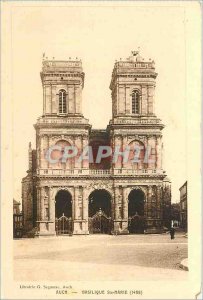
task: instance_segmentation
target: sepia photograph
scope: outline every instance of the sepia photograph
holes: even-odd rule
[[[200,69],[201,61],[201,7],[199,1],[74,1],[3,1],[2,6],[2,40],[2,139],[3,143],[2,168],[2,250],[1,254],[3,279],[2,284],[2,299],[201,299],[201,131],[201,73]]]

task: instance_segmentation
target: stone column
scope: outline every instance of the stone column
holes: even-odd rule
[[[78,201],[79,191],[78,187],[75,187],[74,192],[74,219],[77,220],[78,218]]]
[[[82,113],[81,106],[82,99],[81,98],[81,89],[78,85],[76,86],[75,84],[75,112],[78,114]]]
[[[123,201],[122,200],[123,206],[123,218],[126,222],[128,219],[128,198],[125,196],[127,196],[126,193],[127,195],[126,191],[126,187],[123,187],[123,191],[122,189],[123,195],[122,199]]]
[[[51,112],[51,86],[52,85],[49,84],[45,85],[45,89],[46,97],[45,95],[46,99],[46,108],[45,108],[46,110],[46,114],[50,114]]]
[[[115,147],[119,147],[119,152],[122,151],[122,137],[120,136],[115,136]],[[116,162],[115,163],[115,168],[118,169],[116,168],[120,169],[122,168],[123,160],[122,156],[120,155],[118,155],[118,158]],[[114,150],[115,152],[115,149]]]
[[[113,231],[118,233],[120,228],[119,221],[120,223],[119,218],[119,187],[114,187],[114,226]]]
[[[126,86],[126,114],[130,114],[131,112],[131,100],[130,91],[130,87],[128,86]]]
[[[87,145],[88,147],[88,140],[87,136],[83,135],[82,138],[82,153],[84,149]],[[82,160],[82,168],[89,168],[89,161],[85,160]]]
[[[115,167],[115,165],[112,160],[113,158],[113,154],[115,151],[115,138],[113,134],[111,134],[110,137],[110,145],[112,149],[112,154],[111,165],[112,171]]]
[[[50,84],[50,109],[51,115],[53,111],[52,110],[52,84]]]
[[[114,209],[115,208],[114,214],[115,216],[115,220],[118,220],[119,218],[119,187],[115,187],[115,193],[114,191],[115,197],[115,202],[114,200],[115,205]]]
[[[45,85],[43,88],[43,115],[45,115],[46,111],[46,98],[45,89]]]
[[[48,150],[50,146],[50,137],[51,136],[47,135],[47,149],[45,150]],[[49,161],[48,159],[46,163],[48,169],[50,166]]]
[[[160,221],[159,220],[160,230],[161,232],[163,229],[163,224],[161,206],[162,190],[161,186],[157,186],[157,217]]]
[[[154,91],[154,87],[152,86],[148,86],[148,114],[151,114],[149,115],[153,114],[154,106],[153,108],[154,104],[153,106],[154,102],[153,104],[154,100],[153,97]]]
[[[156,155],[153,154],[152,156],[152,148],[153,150],[156,146],[156,141],[154,136],[152,135],[150,136],[148,136],[148,137],[147,141],[148,140],[147,144],[148,148],[148,152],[150,149],[150,153],[147,154],[151,154],[146,158],[148,158],[148,169],[155,169],[156,163],[156,161],[154,162],[150,162],[149,160],[154,159],[152,160],[156,160],[156,156]]]
[[[142,100],[141,98],[142,104],[142,111],[141,109],[142,114],[146,115],[147,113],[147,88],[146,86],[142,86]]]
[[[41,188],[37,187],[37,221],[40,221],[41,217],[41,210],[40,195],[40,189]]]
[[[147,217],[151,218],[151,213],[148,212],[151,211],[151,186],[148,186],[147,197],[147,211],[144,212],[147,213]]]
[[[144,215],[145,219],[147,219],[148,211],[148,190],[146,187],[145,194],[144,209]]]
[[[124,151],[124,149],[128,146],[127,135],[123,135],[125,136],[122,136],[122,151]],[[126,163],[128,166],[128,161],[127,163],[125,162],[124,161],[124,157],[122,157],[122,168],[126,167]]]
[[[155,136],[155,162],[154,169],[158,169],[158,138],[159,137]]]
[[[68,113],[75,113],[74,110],[74,100],[75,102],[74,97],[74,89],[73,85],[69,85],[71,84],[67,85],[68,100],[68,104],[67,109],[68,107]]]
[[[54,193],[53,188],[49,187],[49,232],[55,234],[55,200],[53,196],[55,195],[53,195]]]
[[[76,147],[78,151],[77,156],[73,158],[74,163],[74,167],[77,169],[80,169],[81,168],[81,164],[82,163],[78,162],[78,158],[80,154],[79,154],[81,151],[81,146],[82,148],[81,143],[81,137],[79,136],[75,136],[74,139],[75,143],[74,141],[74,146]]]
[[[45,220],[44,219],[45,214],[44,213],[44,196],[45,196],[44,192],[44,188],[42,186],[40,189],[40,200],[41,206],[40,204],[41,210],[41,221]]]
[[[58,94],[57,96],[56,93],[57,92],[56,89],[56,85],[53,85],[52,83],[52,113],[57,113],[58,111],[58,106],[56,105],[57,101]]]
[[[119,85],[117,82],[116,89],[116,105],[117,103],[116,107],[117,106],[116,114],[119,114]]]
[[[83,192],[82,196],[83,194],[82,205],[83,205],[82,208],[82,219],[83,217],[82,229],[84,234],[89,234],[88,223],[88,199],[87,195],[85,191],[85,189],[83,186]]]
[[[79,205],[78,201],[79,193],[79,187],[75,187],[74,190],[74,222],[73,220],[74,227],[73,234],[80,234],[81,232],[80,224],[79,215],[79,209],[78,205]]]
[[[159,228],[156,225],[156,216],[153,216],[151,213],[152,213],[152,209],[155,207],[156,209],[156,202],[152,202],[152,186],[149,186],[148,191],[148,211],[147,224],[146,233],[160,233],[160,232]],[[150,211],[151,212],[149,215],[149,209]]]
[[[147,187],[146,198],[146,203],[144,209],[145,225],[146,226],[145,231],[147,234],[148,230],[149,226],[150,228],[150,220],[151,214],[150,216],[149,210],[151,209],[150,205],[152,204],[150,204],[151,198],[150,194],[151,192],[151,186],[149,186]]]
[[[150,137],[146,136],[146,140],[145,149],[145,154],[146,156],[146,151],[148,151],[147,148],[148,150],[149,144],[149,138]],[[149,168],[149,162],[147,162],[149,161],[145,162],[145,166],[147,166],[144,168],[148,170]],[[144,159],[145,159],[145,158],[144,157]]]
[[[124,112],[126,115],[126,99],[127,101],[126,96],[126,84],[124,84]]]
[[[40,169],[42,166],[42,153],[41,152],[43,139],[42,138],[39,134],[38,137],[38,156],[39,162],[38,160],[39,166]]]
[[[39,232],[40,230],[39,235],[43,235],[47,233],[47,228],[46,224],[47,222],[45,220],[45,213],[44,202],[45,194],[44,187],[41,187],[40,190],[40,205],[41,203],[40,208],[40,217],[39,230]]]
[[[162,156],[162,149],[161,140],[161,136],[158,136],[157,139],[157,159],[156,157],[157,161],[157,169],[160,170],[162,169],[162,162],[161,164]]]
[[[160,186],[160,218],[162,221],[162,226],[163,224],[163,186]]]
[[[152,201],[153,199],[152,203],[153,211],[153,216],[152,216],[155,220],[157,217],[157,186],[153,186],[152,189],[153,194]]]
[[[73,85],[74,89],[74,113],[76,113],[76,85],[75,84]]]
[[[122,234],[124,234],[129,233],[128,228],[128,202],[127,191],[126,187],[123,187],[122,192],[122,199],[123,215],[122,230]]]

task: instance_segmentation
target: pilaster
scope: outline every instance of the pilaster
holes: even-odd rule
[[[88,223],[88,198],[85,191],[85,189],[83,186],[82,193],[83,197],[82,198],[82,220],[83,218],[82,223],[82,228],[83,234],[89,234]]]
[[[49,228],[50,234],[52,231],[54,235],[55,233],[55,199],[53,197],[53,188],[49,187],[49,214]]]
[[[40,218],[37,222],[38,224],[38,230],[39,230],[37,234],[39,236],[44,236],[55,235],[55,221],[50,219],[50,215],[53,219],[53,204],[54,203],[50,202],[50,188],[48,192],[49,218],[46,218],[45,213],[45,198],[46,194],[45,191],[45,187],[41,187],[40,186],[38,196],[39,194],[40,210]],[[55,210],[55,205],[54,208]]]
[[[115,186],[114,189],[114,217],[115,215],[114,221],[114,225],[113,232],[120,232],[121,228],[121,222],[119,214],[119,187]]]
[[[79,188],[77,185],[74,189],[74,212],[73,229],[73,234],[83,234],[82,223],[83,223],[80,215],[79,198],[80,193]]]
[[[123,212],[122,229],[122,234],[125,234],[129,233],[128,228],[128,200],[127,191],[126,187],[123,187],[122,192],[122,200]]]

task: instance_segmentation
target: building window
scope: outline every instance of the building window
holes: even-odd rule
[[[66,113],[67,112],[66,101],[66,95],[67,95],[65,90],[60,90],[59,93],[59,113],[62,114]]]
[[[139,104],[140,96],[138,91],[136,90],[137,91],[133,91],[132,96],[132,113],[135,114],[139,114]]]

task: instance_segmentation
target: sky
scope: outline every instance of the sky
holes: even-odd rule
[[[21,179],[25,176],[28,165],[28,143],[32,141],[33,149],[35,145],[35,130],[33,126],[36,122],[37,118],[42,115],[43,102],[40,75],[42,64],[42,56],[44,52],[49,59],[64,60],[77,57],[82,59],[85,76],[85,83],[83,91],[83,114],[95,128],[105,128],[111,118],[111,92],[109,88],[111,75],[115,60],[124,59],[129,56],[132,50],[137,50],[140,46],[140,54],[146,61],[150,58],[155,60],[157,76],[155,98],[156,116],[161,118],[165,126],[163,131],[164,153],[164,168],[172,183],[172,202],[179,202],[179,189],[187,179],[186,150],[186,100],[185,30],[184,9],[180,7],[130,7],[126,6],[120,7],[113,7],[109,5],[101,7],[93,6],[75,7],[71,6],[57,7],[30,6],[13,7],[11,18],[11,33],[12,53],[11,57],[13,116],[13,175],[14,179],[13,190],[15,199],[21,202]]]

